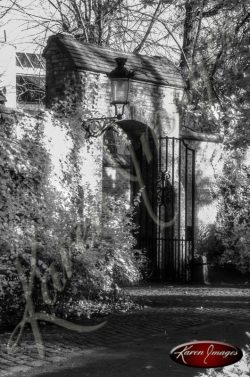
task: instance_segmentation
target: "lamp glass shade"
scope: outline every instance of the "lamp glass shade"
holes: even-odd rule
[[[124,104],[128,103],[129,83],[129,79],[125,78],[112,78],[111,81],[111,87],[112,103],[115,104]]]

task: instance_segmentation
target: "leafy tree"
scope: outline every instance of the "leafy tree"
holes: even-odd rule
[[[224,161],[224,167],[222,175],[218,180],[218,185],[220,196],[216,229],[217,244],[223,244],[218,250],[220,263],[230,262],[243,272],[249,271],[249,242],[250,238],[249,209],[249,159],[248,155],[250,137],[249,116],[250,107],[249,102],[250,89],[249,80],[250,71],[249,67],[250,7],[248,1],[229,0],[231,1],[209,0],[200,1],[188,0],[179,7],[182,15],[184,11],[183,28],[183,42],[180,65],[185,85],[185,100],[181,103],[182,119],[182,125],[198,131],[209,132],[218,132],[223,135]],[[217,253],[214,258],[218,257]]]
[[[245,273],[250,271],[250,255],[249,251],[250,243],[250,177],[249,166],[247,166],[240,151],[232,151],[225,160],[223,175],[219,181],[219,187],[221,192],[220,207],[220,211],[218,212],[217,237],[222,241],[223,247],[221,251],[219,262],[222,263],[230,263],[236,266],[240,271]]]
[[[235,0],[227,1],[192,1],[185,1],[185,13],[183,47],[181,62],[182,73],[186,84],[186,106],[183,112],[183,121],[185,125],[196,129],[221,132],[225,133],[225,142],[227,146],[236,147],[247,143],[249,139],[248,114],[249,109],[247,105],[249,94],[248,76],[250,72],[248,60],[249,44],[249,21],[250,7],[248,2]]]

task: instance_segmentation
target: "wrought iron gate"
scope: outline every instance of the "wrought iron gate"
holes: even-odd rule
[[[151,151],[154,148],[150,161],[145,158],[145,152],[141,146],[137,153],[142,179],[145,185],[141,203],[137,216],[137,222],[140,226],[139,229],[138,246],[143,249],[146,249],[149,257],[152,262],[152,269],[154,272],[154,277],[164,281],[186,282],[191,280],[191,268],[193,259],[194,245],[194,232],[195,174],[195,151],[185,144],[183,140],[175,138],[160,137],[156,146],[155,141],[151,140]]]

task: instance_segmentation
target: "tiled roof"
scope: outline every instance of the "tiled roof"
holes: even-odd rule
[[[136,54],[130,54],[114,50],[80,42],[70,35],[59,34],[49,37],[47,46],[44,51],[43,55],[46,59],[51,43],[56,43],[60,49],[71,58],[73,68],[76,69],[104,73],[108,73],[115,68],[116,64],[114,60],[117,57],[123,57],[127,58],[126,68],[135,71],[134,79],[140,81],[149,82],[176,87],[183,87],[183,82],[179,71],[167,58],[161,57],[152,57]]]

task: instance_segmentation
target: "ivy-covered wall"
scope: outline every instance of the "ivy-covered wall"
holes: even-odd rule
[[[99,49],[90,45],[84,44],[85,53],[81,51],[82,45],[77,41],[67,36],[54,36],[49,40],[44,53],[47,74],[46,81],[46,97],[47,105],[51,106],[59,100],[63,101],[70,96],[74,103],[81,108],[84,120],[94,117],[114,117],[114,108],[111,104],[111,86],[107,73],[114,68],[115,57],[119,56],[119,52],[101,48],[98,50],[99,58],[102,62],[103,67],[98,60],[92,61],[90,57],[93,49]],[[177,100],[182,94],[182,89],[180,85],[175,85],[167,62],[161,62],[161,70],[168,78],[163,82],[160,73],[155,71],[154,65],[159,63],[161,59],[151,57],[150,64],[145,64],[145,68],[135,67],[135,77],[130,81],[129,102],[125,109],[123,120],[120,124],[120,128],[124,134],[124,140],[128,136],[132,143],[134,148],[139,150],[143,141],[141,137],[147,138],[147,129],[153,130],[155,136],[179,137],[179,117],[177,105]],[[122,167],[127,171],[126,177],[121,173],[121,166],[110,163],[106,158],[104,149],[103,181],[102,183],[104,191],[117,195],[123,190],[128,198],[133,196],[130,180],[131,166]],[[127,54],[128,66],[135,58],[135,54]],[[138,72],[143,73],[145,77],[137,79]],[[154,144],[150,153],[155,154],[155,146]],[[70,48],[67,43],[73,44]],[[123,139],[120,132],[119,138]],[[149,165],[147,169],[153,169]],[[142,65],[144,57],[142,57]]]
[[[102,147],[98,138],[89,142],[82,127],[82,109],[78,110],[69,101],[59,102],[53,110],[43,111],[34,116],[19,112],[14,112],[4,107],[0,108],[0,146],[1,150],[0,167],[0,295],[0,325],[13,324],[21,314],[25,301],[21,283],[22,279],[17,261],[23,266],[25,274],[29,275],[32,261],[32,252],[34,245],[37,251],[37,259],[35,263],[37,281],[34,286],[35,307],[49,305],[52,312],[60,310],[62,316],[86,314],[86,305],[81,304],[88,297],[95,297],[114,288],[117,283],[133,283],[141,277],[138,263],[133,250],[136,243],[133,233],[132,210],[126,207],[126,200],[122,196],[114,198],[103,194],[101,181],[102,177]],[[70,264],[72,277],[65,282],[63,270],[68,269]],[[64,252],[68,255],[66,261]]]
[[[84,137],[84,133],[79,122],[75,119],[55,115],[53,112],[44,112],[34,117],[27,114],[16,112],[1,119],[1,133],[0,137],[1,147],[1,195],[2,199],[1,218],[1,240],[5,240],[7,243],[20,245],[21,238],[25,243],[24,234],[28,228],[32,235],[37,224],[44,232],[47,228],[48,234],[52,232],[54,227],[58,230],[59,234],[53,236],[59,237],[60,232],[64,232],[68,226],[78,222],[84,214],[81,213],[82,187],[87,186],[97,195],[101,195],[99,188],[101,166],[99,172],[97,167],[102,165],[98,145],[87,146]]]
[[[84,134],[77,120],[51,112],[42,112],[35,117],[22,113],[12,112],[5,108],[1,108],[0,121],[1,126],[0,137],[1,156],[0,161],[0,257],[0,321],[0,325],[13,324],[22,313],[22,307],[24,303],[24,294],[16,264],[19,257],[28,273],[31,260],[31,250],[34,244],[39,249],[37,265],[44,281],[49,280],[49,267],[52,261],[59,264],[61,252],[65,245],[72,246],[78,228],[83,225],[90,216],[88,212],[88,200],[99,195],[99,189],[94,170],[89,176],[85,171],[93,158],[92,145],[86,154],[87,145],[84,141]],[[95,165],[98,166],[98,155],[95,151]],[[91,212],[92,216],[98,213],[98,208]],[[92,207],[99,201],[91,200]]]
[[[99,59],[105,61],[105,66],[101,67],[99,61],[91,61],[92,45],[85,45],[86,53],[80,51],[81,43],[68,36],[59,35],[52,37],[49,41],[44,53],[46,61],[46,100],[47,106],[50,106],[59,99],[64,100],[68,95],[70,91],[74,97],[74,101],[84,108],[86,118],[93,116],[93,112],[102,116],[114,116],[114,110],[111,104],[111,88],[107,73],[114,68],[115,58],[119,56],[119,52],[101,48],[99,50]],[[182,88],[177,71],[173,73],[168,66],[169,62],[161,61],[161,71],[165,74],[164,81],[159,72],[155,72],[154,62],[158,63],[159,58],[151,58],[150,63],[147,63],[143,69],[140,67],[134,67],[135,72],[135,76],[130,85],[130,93],[129,104],[126,109],[125,118],[141,122],[153,129],[158,136],[179,136],[179,116],[176,103],[182,94]],[[133,60],[136,55],[132,54],[127,54],[128,64]],[[74,50],[67,45],[67,39],[73,39],[69,42],[73,44]],[[144,74],[144,78],[136,78],[139,73]],[[150,75],[154,77],[149,78]]]

